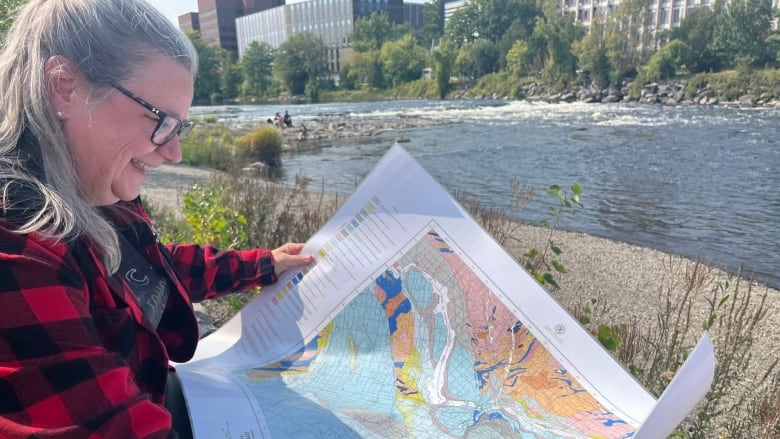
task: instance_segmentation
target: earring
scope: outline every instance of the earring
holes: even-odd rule
[[[64,113],[61,111],[59,111],[56,113],[58,118],[62,119],[64,117]]]

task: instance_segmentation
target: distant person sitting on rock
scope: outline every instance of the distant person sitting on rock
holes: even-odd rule
[[[281,129],[284,128],[284,123],[283,118],[280,113],[277,112],[274,119],[274,124],[276,127]]]
[[[289,127],[288,128],[293,126],[292,120],[288,112],[289,111],[285,111],[283,119],[284,125],[285,127]]]
[[[300,140],[305,140],[307,136],[307,129],[304,124],[301,124],[301,125],[298,132],[297,139]]]

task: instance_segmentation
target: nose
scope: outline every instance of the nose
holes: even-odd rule
[[[181,162],[183,154],[180,139],[176,136],[164,145],[158,147],[157,150],[160,155],[167,161],[174,164]]]

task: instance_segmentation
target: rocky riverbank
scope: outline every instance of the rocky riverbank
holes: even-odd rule
[[[632,96],[629,91],[632,83],[628,82],[619,87],[613,86],[602,88],[594,86],[582,87],[576,90],[557,92],[542,84],[532,83],[521,87],[519,94],[529,101],[542,101],[552,103],[570,103],[574,102],[595,103],[629,103],[656,104],[672,106],[683,105],[722,105],[748,107],[763,107],[780,109],[780,96],[767,91],[747,92],[734,99],[726,99],[720,91],[708,85],[699,88],[691,95],[686,94],[686,89],[689,84],[687,80],[677,80],[660,83],[654,82],[643,86],[639,96]],[[508,99],[511,97],[494,95],[494,99]]]

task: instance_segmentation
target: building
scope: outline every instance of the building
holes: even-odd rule
[[[218,46],[232,53],[234,57],[238,56],[238,46],[236,34],[236,19],[244,15],[277,7],[284,4],[284,0],[198,0],[198,12],[185,14],[178,17],[180,28],[184,31],[198,31],[206,44]]]
[[[191,32],[193,31],[200,32],[199,18],[199,14],[195,12],[184,14],[178,17],[179,27],[184,32]]]
[[[342,66],[353,55],[348,37],[356,20],[378,11],[387,11],[391,21],[396,23],[409,22],[414,26],[422,23],[422,4],[405,5],[402,0],[308,0],[294,2],[281,6],[242,16],[236,19],[239,58],[253,41],[267,42],[272,48],[277,48],[291,35],[302,32],[308,32],[321,39],[328,49],[327,58],[331,74],[336,78]]]
[[[248,46],[255,41],[265,42],[277,49],[290,35],[300,32],[309,32],[323,40],[328,50],[328,60],[331,72],[336,74],[352,53],[348,39],[355,20],[379,11],[387,11],[391,21],[397,23],[408,22],[417,29],[423,24],[423,4],[414,3],[404,4],[402,0],[290,0],[285,5],[285,0],[198,0],[199,13],[184,14],[178,18],[181,30],[198,30],[205,44],[218,45],[240,58]]]
[[[653,0],[649,6],[649,20],[655,32],[671,29],[679,26],[688,13],[694,9],[704,7],[711,8],[718,0]],[[564,13],[568,13],[576,17],[576,22],[589,28],[595,16],[608,16],[614,13],[621,0],[561,0],[561,8]],[[773,0],[773,8],[778,8],[779,0]]]

